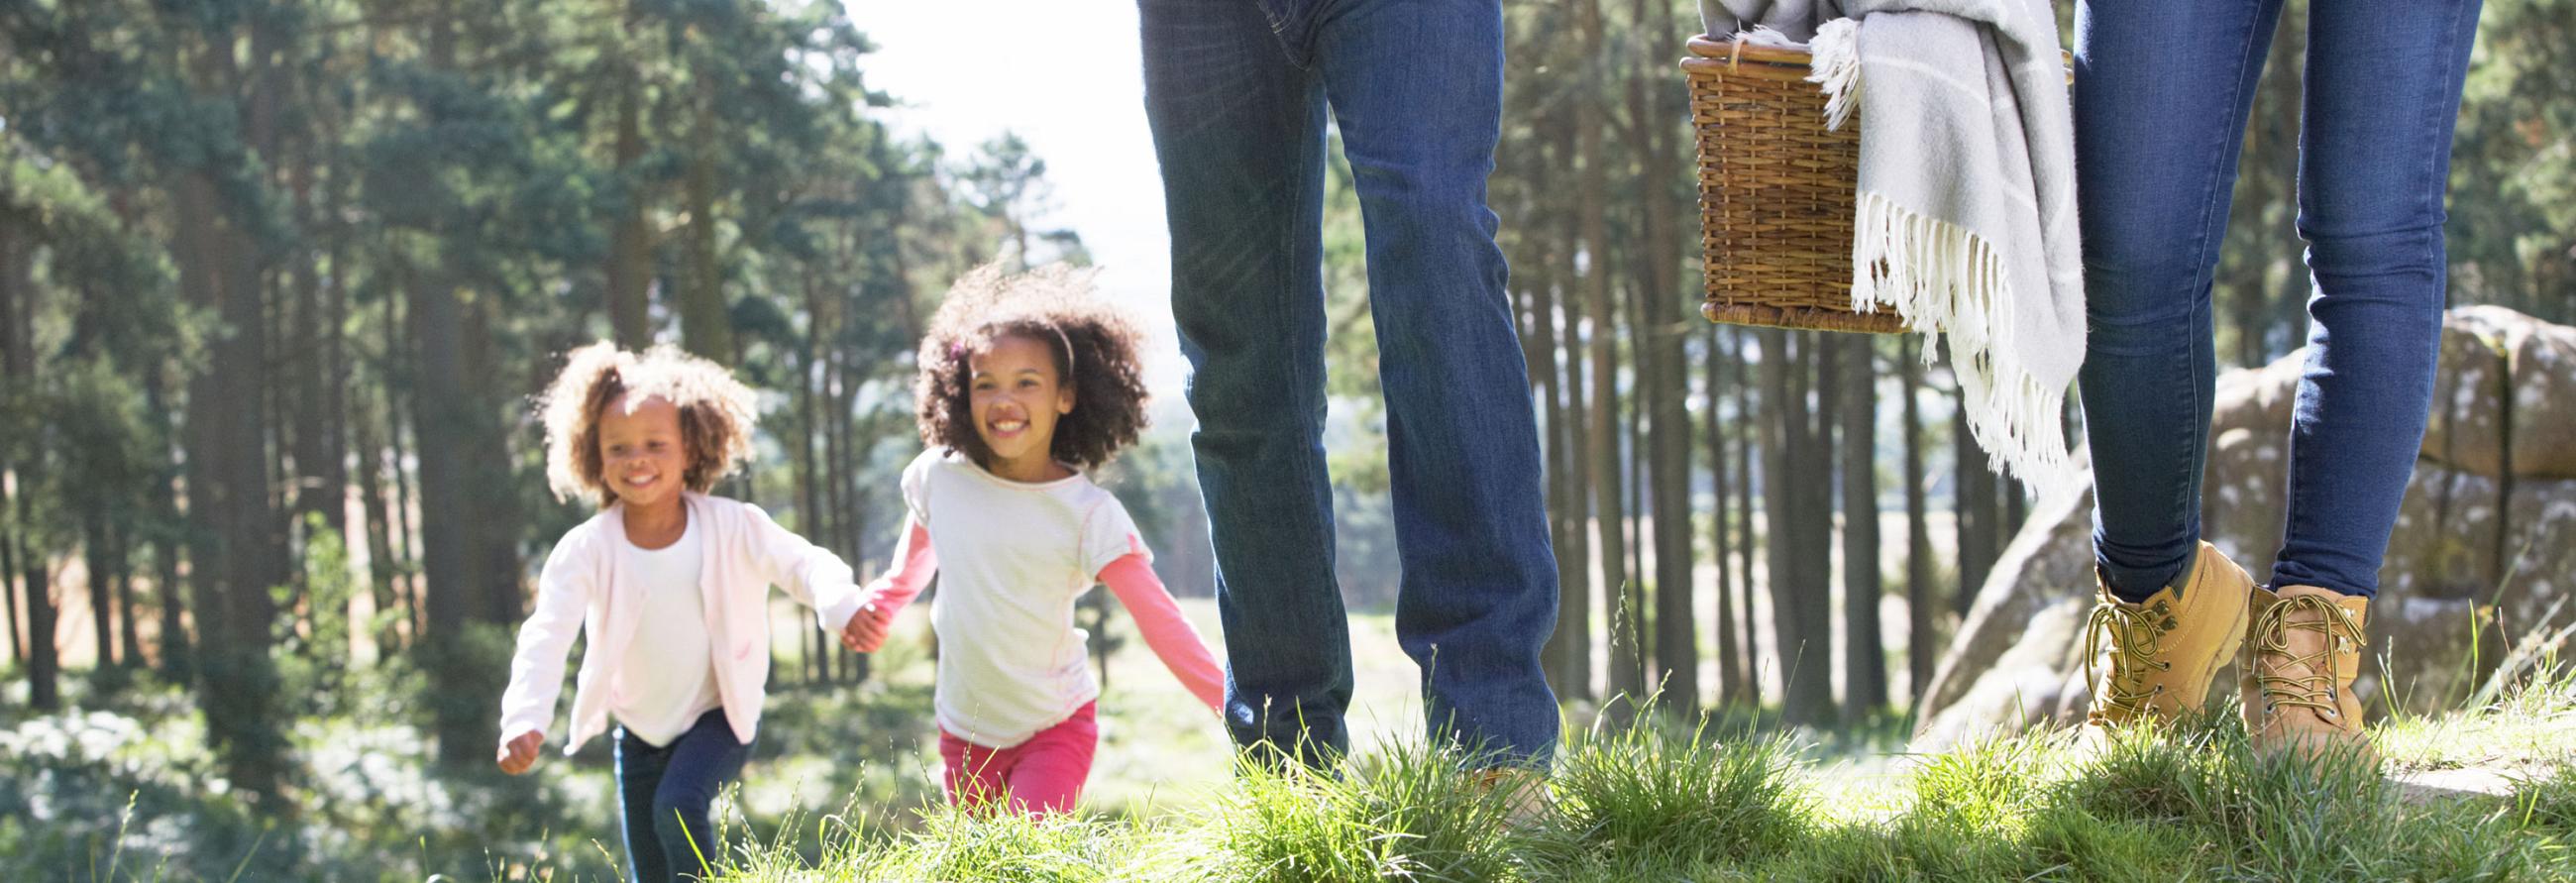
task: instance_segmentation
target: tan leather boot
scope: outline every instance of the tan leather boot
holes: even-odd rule
[[[2169,586],[2135,604],[2121,602],[2104,586],[2098,587],[2099,601],[2087,624],[2087,677],[2093,688],[2084,735],[2094,741],[2110,728],[2146,717],[2167,724],[2202,706],[2218,668],[2236,654],[2247,630],[2247,596],[2254,588],[2251,576],[2212,546],[2202,542],[2180,593]],[[2095,664],[2108,654],[2108,670],[2096,673]]]
[[[2359,761],[2375,765],[2379,759],[2363,727],[2362,707],[2352,691],[2364,645],[2368,599],[2311,586],[2287,586],[2277,593],[2257,588],[2250,606],[2255,623],[2240,656],[2240,679],[2246,728],[2253,748],[2262,755],[2293,751],[2321,754],[2348,750]]]

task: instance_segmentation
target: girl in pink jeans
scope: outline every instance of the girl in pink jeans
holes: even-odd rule
[[[1095,584],[1106,584],[1132,615],[1148,647],[1213,711],[1223,700],[1223,675],[1150,566],[1151,558],[1121,502],[1082,475],[1134,440],[1146,421],[1136,331],[1088,292],[1088,274],[1059,268],[1008,278],[987,266],[960,280],[936,315],[918,356],[918,418],[926,451],[903,471],[900,487],[909,512],[889,573],[871,583],[844,639],[854,650],[870,652],[882,645],[891,617],[946,566],[931,618],[940,646],[935,695],[947,792],[956,805],[1042,814],[1070,811],[1087,779],[1097,739],[1093,708],[1100,688],[1087,663],[1086,632],[1073,626],[1075,602]]]

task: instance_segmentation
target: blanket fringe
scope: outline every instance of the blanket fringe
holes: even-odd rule
[[[1858,21],[1851,18],[1837,18],[1820,24],[1809,46],[1811,56],[1809,82],[1821,84],[1828,99],[1826,112],[1828,130],[1840,130],[1858,106],[1861,83],[1858,50]]]
[[[1857,195],[1853,257],[1852,309],[1863,314],[1891,307],[1913,328],[1938,329],[1950,352],[1952,370],[1958,379],[1971,435],[1988,454],[1990,467],[2013,475],[2043,491],[2054,491],[2079,478],[2066,444],[2062,414],[2066,389],[2044,387],[2020,363],[2014,329],[2014,299],[2004,259],[1989,240],[1957,225],[1921,214],[1866,190]],[[1925,362],[1935,362],[1943,342],[1926,331]]]

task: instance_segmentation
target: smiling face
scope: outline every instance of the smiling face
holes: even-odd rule
[[[976,433],[991,454],[992,462],[983,465],[994,474],[1015,480],[1032,481],[1052,477],[1057,470],[1050,453],[1056,422],[1075,407],[1073,392],[1060,376],[1053,351],[1047,344],[1020,335],[1003,334],[969,359],[970,409]]]
[[[650,509],[675,503],[684,487],[687,457],[678,408],[663,398],[646,398],[630,407],[628,396],[621,395],[607,403],[598,420],[598,437],[602,458],[601,481],[629,508]]]

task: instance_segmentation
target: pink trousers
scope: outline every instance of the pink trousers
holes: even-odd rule
[[[941,729],[940,750],[945,763],[944,786],[952,804],[970,808],[987,808],[1000,801],[1009,811],[1040,815],[1069,812],[1074,806],[1091,769],[1097,741],[1095,702],[1085,704],[1066,720],[1040,732],[1018,745],[1000,750],[974,744]]]

